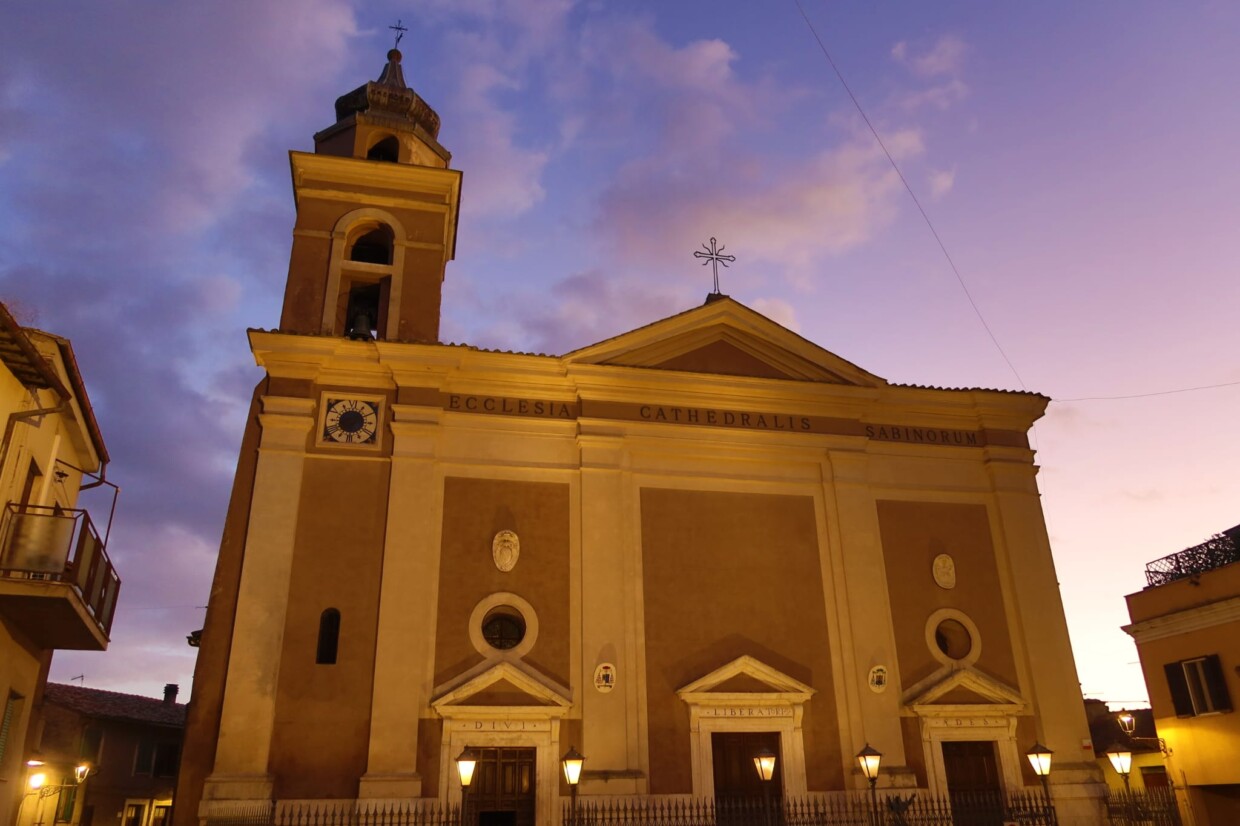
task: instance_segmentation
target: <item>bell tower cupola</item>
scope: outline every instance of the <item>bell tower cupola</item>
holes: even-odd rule
[[[282,331],[366,339],[438,342],[442,286],[447,264],[454,256],[460,193],[460,172],[448,168],[451,155],[437,140],[441,118],[404,80],[401,51],[392,48],[378,81],[370,81],[336,100],[336,123],[315,135],[315,153],[290,152],[297,217],[280,327]]]

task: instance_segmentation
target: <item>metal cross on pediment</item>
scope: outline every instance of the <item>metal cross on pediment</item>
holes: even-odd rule
[[[397,22],[394,26],[389,26],[388,28],[396,32],[394,48],[398,48],[401,40],[408,29],[402,25],[402,22],[399,18]]]
[[[694,257],[704,259],[701,265],[706,266],[708,262],[712,265],[714,282],[713,294],[720,294],[720,289],[718,275],[718,267],[720,263],[726,268],[737,259],[734,255],[722,255],[726,246],[720,246],[716,249],[717,239],[711,236],[709,248],[706,244],[702,245],[704,251],[694,251]]]

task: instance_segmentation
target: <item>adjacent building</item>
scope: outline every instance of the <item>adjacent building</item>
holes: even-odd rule
[[[169,683],[161,699],[64,684],[48,683],[43,697],[40,736],[32,755],[51,764],[86,764],[92,768],[82,783],[61,791],[43,807],[45,811],[55,811],[55,821],[90,826],[165,826],[169,821],[187,706],[176,702],[178,687]],[[34,810],[28,810],[16,826],[31,826],[37,822]]]
[[[246,428],[197,663],[174,819],[183,826],[308,805],[345,812],[370,805],[455,805],[462,797],[454,759],[468,748],[480,759],[466,822],[552,825],[567,794],[559,758],[573,746],[586,756],[582,801],[715,799],[758,792],[752,757],[764,747],[776,755],[775,793],[790,799],[823,799],[867,788],[854,756],[867,745],[883,754],[878,788],[957,798],[1040,789],[1025,754],[1037,742],[1054,750],[1051,787],[1063,826],[1097,823],[1103,786],[1093,756],[1026,433],[1049,401],[1036,393],[894,385],[717,292],[703,304],[559,357],[494,351],[439,341],[441,286],[456,245],[461,176],[438,141],[439,117],[405,82],[395,49],[380,78],[336,100],[336,123],[315,136],[315,153],[290,153],[297,215],[280,327],[248,333],[263,377]]]
[[[1178,789],[1186,821],[1197,826],[1217,826],[1240,823],[1240,716],[1234,713],[1236,699],[1240,697],[1240,525],[1199,544],[1146,565],[1147,588],[1126,597],[1131,624],[1124,627],[1136,643],[1159,735],[1166,741],[1171,780]]]
[[[102,477],[108,458],[69,340],[23,326],[0,304],[0,419],[4,427],[0,445],[0,622],[0,814],[0,822],[12,824],[22,806],[37,806],[56,785],[74,784],[74,763],[27,767],[24,753],[32,737],[32,721],[54,650],[60,649],[103,651],[107,646],[120,582],[105,549],[106,524],[101,530],[77,501],[81,491],[107,484]],[[29,784],[32,774],[38,774],[44,783],[37,791]]]

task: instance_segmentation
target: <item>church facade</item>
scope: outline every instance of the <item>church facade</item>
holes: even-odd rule
[[[572,746],[585,756],[581,800],[714,798],[754,793],[752,755],[765,747],[777,755],[776,792],[792,800],[867,788],[855,756],[866,744],[883,754],[878,788],[932,793],[1039,788],[1025,753],[1038,742],[1054,750],[1051,788],[1062,824],[1097,822],[1101,794],[1026,434],[1049,400],[1037,394],[893,385],[725,296],[560,357],[501,352],[439,343],[440,288],[454,252],[461,179],[437,139],[439,118],[405,83],[395,49],[381,77],[336,101],[337,123],[317,135],[315,153],[291,153],[297,216],[283,313],[277,331],[249,331],[254,357],[264,370],[243,442],[197,664],[174,818],[182,826],[307,799],[337,806],[462,800],[455,758],[469,748],[481,771],[467,816],[472,822],[557,823],[567,794],[559,759]]]

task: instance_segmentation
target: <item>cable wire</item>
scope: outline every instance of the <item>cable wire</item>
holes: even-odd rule
[[[942,252],[971,306],[990,339],[1016,378],[1022,389],[1028,390],[1019,372],[1001,345],[970,292],[963,278],[931,220],[902,171],[867,115],[836,64],[807,14],[800,0],[794,0],[798,10],[829,64],[880,147],[918,210]]]
[[[1240,381],[1228,382],[1168,390],[1126,395],[1086,397],[1065,399],[1052,399],[1052,402],[1061,403],[1091,401],[1125,400],[1169,395],[1229,387],[1240,386]]]

